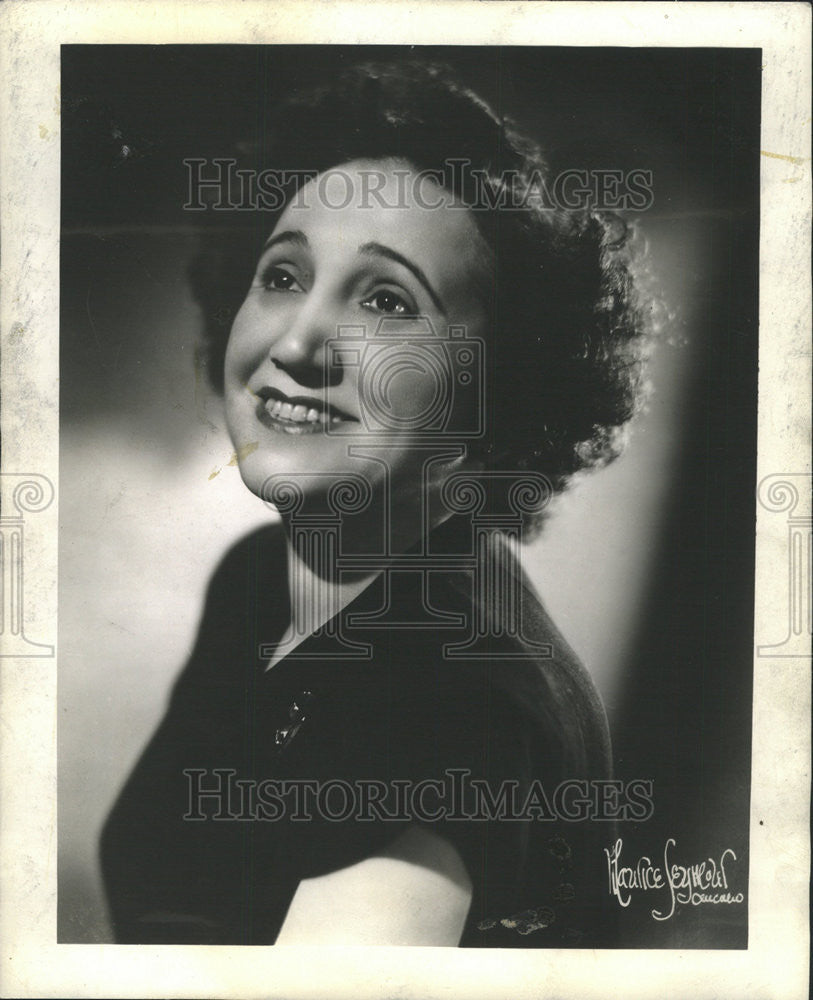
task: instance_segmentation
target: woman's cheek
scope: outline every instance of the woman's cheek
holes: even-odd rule
[[[263,355],[265,349],[258,331],[259,319],[244,305],[238,313],[233,324],[227,345],[225,360],[225,370],[227,379],[231,378],[245,385]]]
[[[373,426],[381,430],[403,431],[424,429],[435,410],[444,408],[448,390],[443,371],[426,364],[426,358],[411,353],[400,355],[396,352],[387,352],[387,356],[369,359],[356,380],[360,404]]]

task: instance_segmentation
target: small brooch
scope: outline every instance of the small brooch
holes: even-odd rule
[[[302,691],[288,708],[288,724],[276,730],[274,738],[275,749],[280,752],[288,746],[308,717],[309,708],[314,699],[313,694],[309,691]]]

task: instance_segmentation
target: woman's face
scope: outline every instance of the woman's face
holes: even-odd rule
[[[477,408],[483,353],[465,350],[459,336],[474,343],[485,335],[488,277],[486,249],[469,210],[452,206],[450,196],[427,177],[415,188],[416,173],[405,162],[389,161],[353,162],[311,181],[286,208],[269,238],[245,300],[234,321],[225,360],[226,417],[245,484],[259,496],[268,496],[267,483],[273,476],[298,479],[306,493],[350,472],[363,475],[373,484],[381,482],[385,463],[394,491],[420,492],[421,467],[428,453],[418,443],[444,445],[454,427],[468,432],[478,419]]]

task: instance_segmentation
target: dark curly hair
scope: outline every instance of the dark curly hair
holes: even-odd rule
[[[542,472],[558,492],[578,470],[607,463],[622,451],[624,427],[644,397],[643,365],[650,328],[651,302],[645,298],[639,278],[644,274],[634,232],[619,216],[590,210],[565,210],[522,195],[549,172],[539,147],[507,120],[497,117],[476,94],[456,80],[447,67],[411,62],[364,64],[348,69],[331,85],[293,95],[270,113],[263,137],[250,151],[256,169],[307,169],[312,175],[353,160],[400,159],[421,170],[443,171],[451,161],[466,165],[451,173],[451,192],[469,206],[491,252],[490,337],[488,345],[488,408],[486,437],[472,449],[489,469]],[[203,308],[211,381],[222,389],[222,362],[231,321],[245,294],[256,260],[257,244],[248,239],[244,253],[222,242],[218,251],[201,254],[192,271],[193,288]],[[268,216],[254,223],[257,242],[268,237]]]

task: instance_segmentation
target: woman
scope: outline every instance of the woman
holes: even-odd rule
[[[576,471],[614,458],[639,394],[642,322],[624,227],[617,221],[544,203],[545,166],[539,151],[440,68],[402,64],[352,68],[329,88],[296,97],[277,111],[270,126],[270,161],[278,173],[264,175],[260,188],[281,202],[233,321],[221,365],[227,420],[245,485],[280,511],[281,523],[247,537],[229,553],[212,579],[196,649],[176,685],[167,714],[121,794],[102,835],[103,866],[118,940],[135,942],[460,944],[466,946],[598,946],[612,941],[604,853],[613,833],[594,796],[611,777],[609,738],[601,704],[584,669],[545,613],[520,569],[511,541],[539,529],[545,503]],[[223,287],[197,275],[216,365]]]

